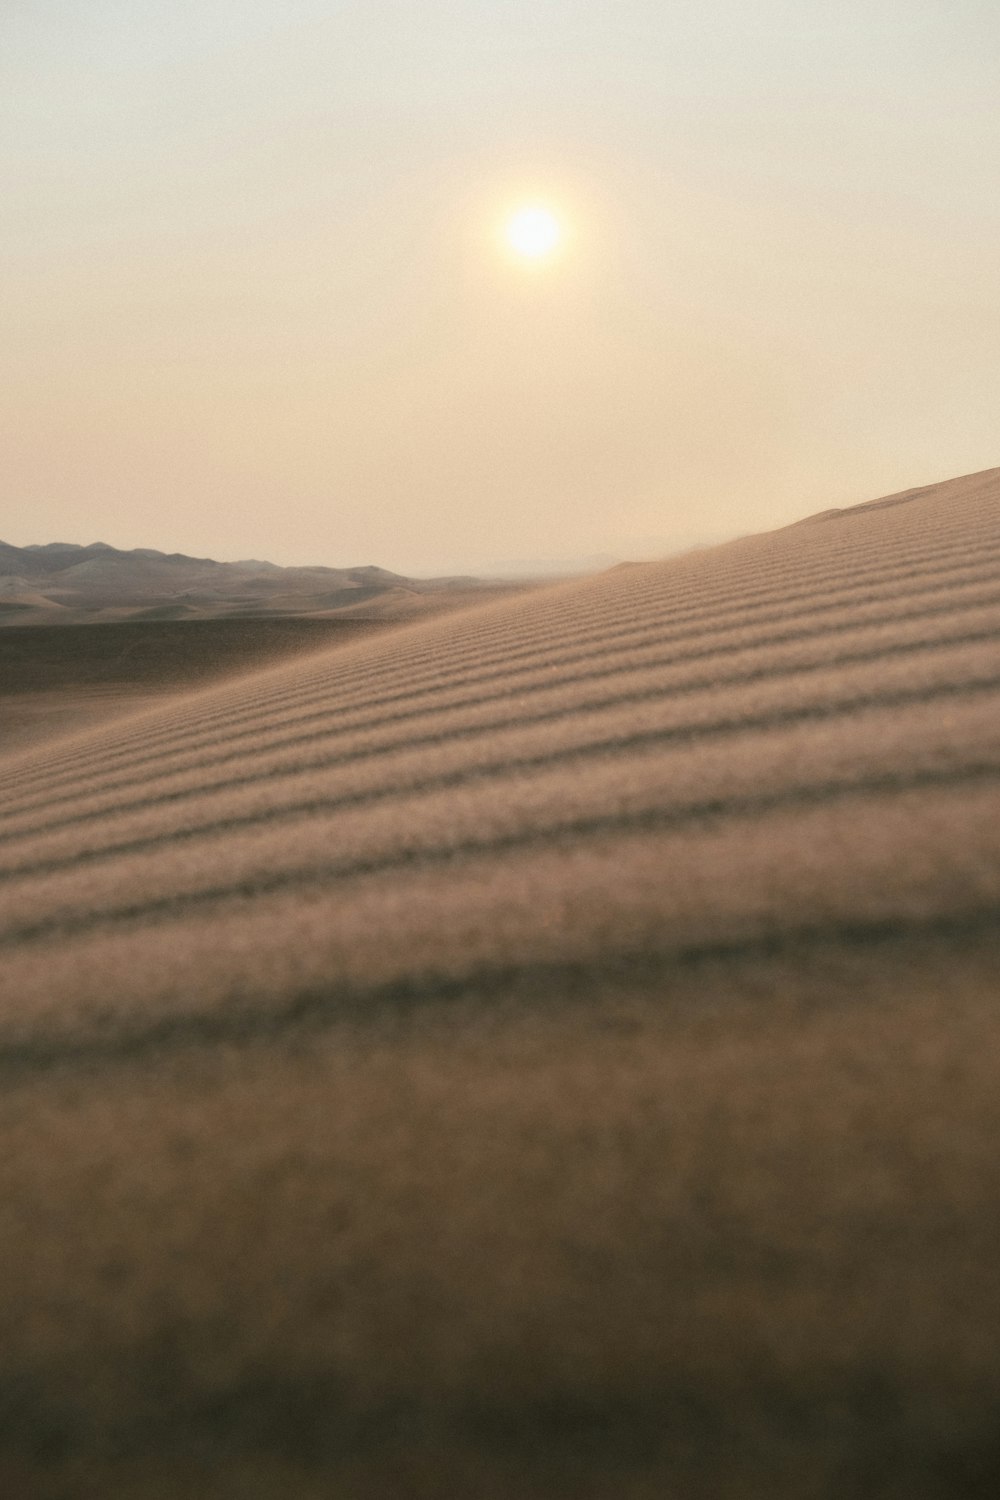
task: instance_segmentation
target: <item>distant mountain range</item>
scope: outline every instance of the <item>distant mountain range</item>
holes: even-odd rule
[[[146,618],[159,620],[226,616],[352,613],[373,619],[421,612],[457,602],[456,596],[490,587],[475,578],[412,579],[375,566],[340,569],[321,566],[283,567],[262,560],[224,562],[143,548],[124,551],[100,542],[85,546],[63,543],[17,547],[0,541],[0,625]]]

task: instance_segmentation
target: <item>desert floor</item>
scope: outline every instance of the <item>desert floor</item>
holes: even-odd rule
[[[109,623],[6,625],[0,630],[0,754],[33,746],[53,737],[86,729],[156,703],[183,690],[260,667],[306,650],[352,644],[395,623],[339,618],[258,617],[173,621],[124,620]]]
[[[166,698],[152,709],[0,759],[0,1477],[17,1497],[410,1500],[951,1500],[1000,1494],[1000,474],[993,470],[658,564],[635,566],[317,652]]]

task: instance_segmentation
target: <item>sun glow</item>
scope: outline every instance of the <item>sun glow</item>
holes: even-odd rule
[[[504,236],[508,249],[519,259],[526,262],[540,263],[552,259],[561,247],[564,237],[564,230],[559,220],[550,208],[537,204],[530,204],[519,208],[507,221],[504,228]]]

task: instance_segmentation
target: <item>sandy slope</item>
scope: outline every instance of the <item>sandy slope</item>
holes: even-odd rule
[[[1000,1087],[1000,471],[991,471],[661,564],[630,568],[322,654],[176,700],[156,711],[0,764],[0,1185],[1,1452],[23,1495],[549,1497],[990,1496],[1000,1484],[1000,1270]]]

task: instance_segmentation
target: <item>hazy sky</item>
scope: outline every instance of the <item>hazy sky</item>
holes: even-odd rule
[[[1000,4],[989,0],[376,0],[3,0],[0,22],[0,430],[3,446],[0,536],[11,542],[96,540],[221,556],[439,570],[524,558],[651,555],[1000,463]],[[549,202],[569,230],[565,251],[549,266],[528,270],[500,252],[496,227],[510,209],[535,198]]]

